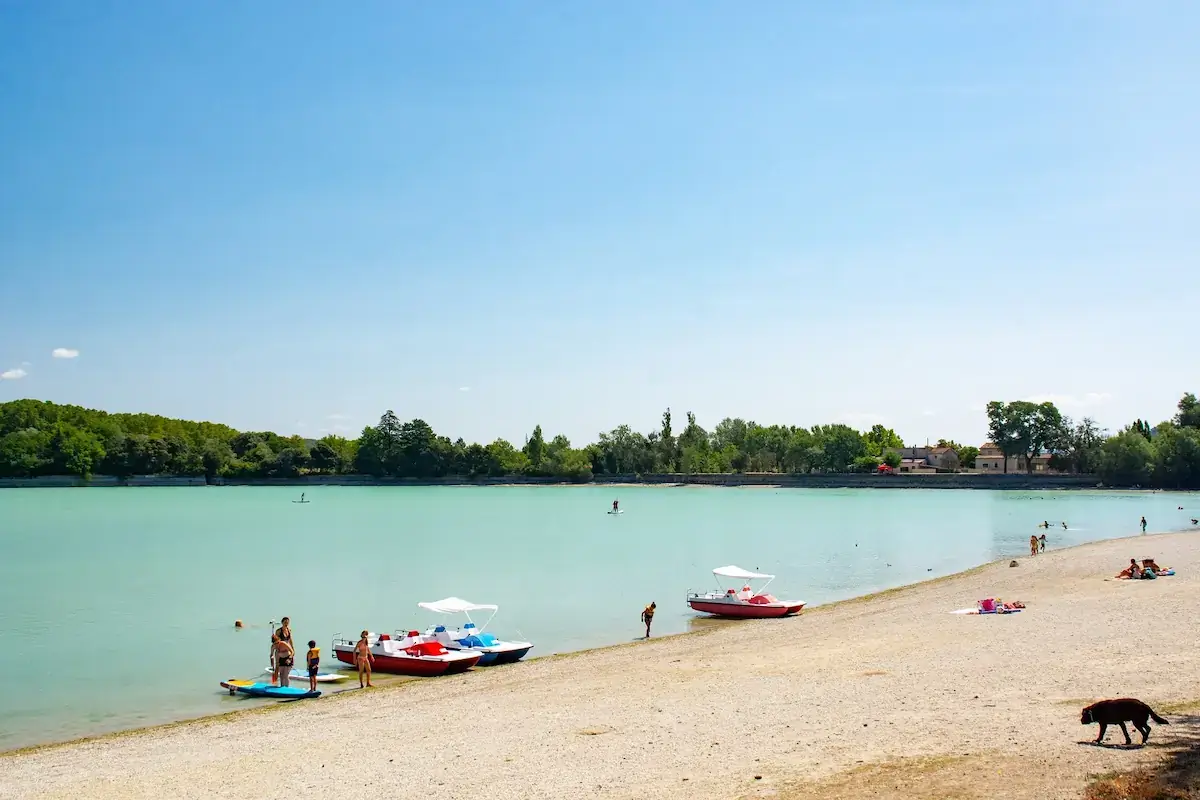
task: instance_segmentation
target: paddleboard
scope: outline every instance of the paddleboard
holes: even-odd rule
[[[297,504],[307,504],[311,502],[312,501],[302,500],[293,500],[292,503]]]
[[[333,673],[319,672],[316,677],[318,683],[336,682],[344,680],[349,676],[341,673]],[[298,669],[292,669],[289,675],[291,681],[303,681],[307,683],[309,677],[306,671],[302,671]],[[274,671],[270,668],[263,670],[267,674],[273,674]]]
[[[257,697],[286,700],[293,700],[320,697],[321,691],[310,691],[305,687],[283,687],[255,681],[235,679],[230,679],[219,684],[232,694],[236,692],[250,696]]]
[[[614,510],[609,510],[606,514],[612,515],[616,515],[623,514],[625,510],[620,510],[612,511]]]

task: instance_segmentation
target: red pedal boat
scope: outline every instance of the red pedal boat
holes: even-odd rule
[[[372,671],[376,672],[411,676],[430,677],[464,672],[479,663],[483,653],[476,651],[450,651],[438,642],[422,636],[416,631],[409,631],[406,636],[397,638],[384,634],[368,634],[368,642],[373,659]],[[354,653],[357,642],[334,636],[333,651],[339,661],[356,667]]]
[[[693,610],[717,616],[731,618],[769,618],[789,616],[798,613],[806,604],[802,601],[783,601],[765,592],[766,587],[776,576],[749,571],[731,565],[714,569],[713,574],[718,577],[718,586],[721,587],[721,577],[744,581],[742,590],[738,591],[732,588],[721,588],[717,591],[703,592],[689,592],[687,603]],[[766,580],[757,592],[751,589],[751,582],[757,580]]]

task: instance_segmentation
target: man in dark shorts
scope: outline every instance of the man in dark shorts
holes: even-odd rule
[[[280,637],[280,632],[277,632],[273,640],[273,646],[275,654],[276,672],[279,686],[287,688],[290,684],[290,676],[294,661],[294,650],[289,640]]]

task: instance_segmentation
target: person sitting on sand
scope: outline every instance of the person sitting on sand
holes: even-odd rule
[[[1168,570],[1159,566],[1153,558],[1143,559],[1142,564],[1143,571],[1153,571],[1158,576],[1163,576]]]
[[[1135,579],[1140,578],[1141,569],[1135,559],[1131,558],[1130,561],[1130,565],[1115,576],[1119,579]]]

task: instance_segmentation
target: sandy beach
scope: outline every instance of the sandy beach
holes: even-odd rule
[[[953,577],[806,612],[793,619],[715,625],[707,631],[374,690],[348,692],[311,702],[0,756],[0,798],[323,797],[348,791],[402,798],[855,798],[1079,798],[1089,775],[1145,764],[1200,730],[1200,656],[1193,647],[1200,629],[1194,610],[1200,572],[1200,535],[1172,534],[1103,542],[994,564]],[[1173,723],[1155,729],[1146,748],[1090,747],[1098,728],[1079,725],[1079,709],[1100,698],[1138,696]],[[1152,557],[1179,570],[1175,577],[1133,582],[1110,579],[1132,557]],[[958,616],[948,613],[989,595],[1026,602],[1027,611],[1004,616]],[[631,637],[638,633],[638,613],[648,598],[628,596]],[[1109,730],[1109,744],[1123,743],[1120,730]]]

